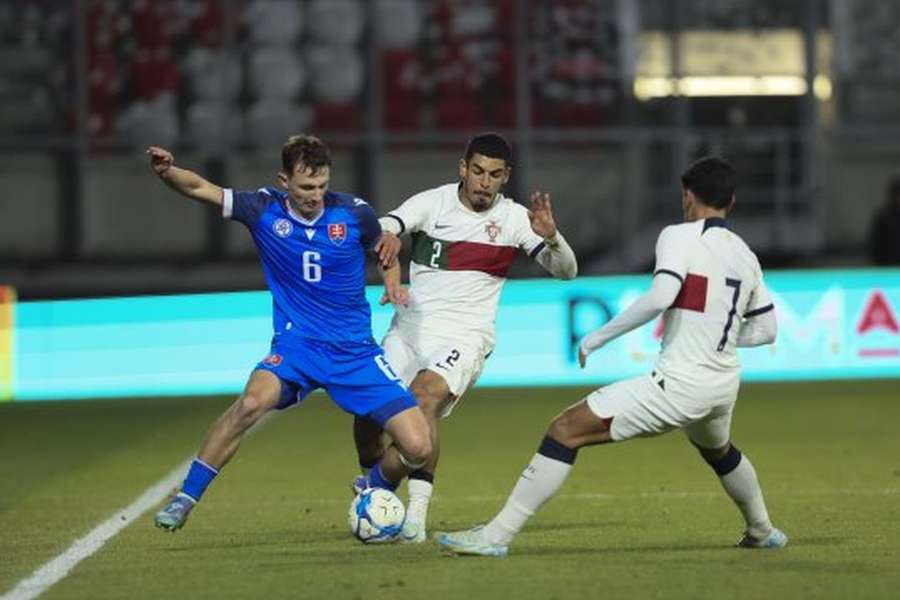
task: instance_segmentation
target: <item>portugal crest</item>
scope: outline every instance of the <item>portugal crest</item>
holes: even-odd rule
[[[494,221],[490,221],[485,227],[485,231],[487,234],[491,243],[496,242],[497,238],[501,232],[500,226]]]
[[[347,234],[347,228],[345,223],[341,222],[342,223],[333,223],[329,224],[327,229],[329,238],[334,245],[341,245],[346,240]]]

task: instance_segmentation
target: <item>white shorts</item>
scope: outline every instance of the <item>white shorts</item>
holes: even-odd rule
[[[588,407],[601,419],[610,419],[610,434],[613,441],[622,441],[636,437],[649,437],[659,435],[675,429],[683,429],[692,442],[704,448],[720,448],[730,440],[730,426],[738,388],[732,384],[720,390],[681,385],[676,381],[655,373],[621,381],[592,392],[587,398]]]
[[[483,349],[468,344],[439,339],[431,341],[419,339],[414,341],[403,334],[402,329],[392,327],[383,339],[382,344],[387,361],[407,387],[421,370],[429,370],[441,376],[446,382],[451,393],[455,398],[441,413],[441,418],[448,416],[465,392],[474,385],[480,375],[487,357]]]

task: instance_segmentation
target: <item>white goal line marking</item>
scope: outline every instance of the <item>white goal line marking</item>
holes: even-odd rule
[[[142,493],[132,504],[116,512],[86,535],[76,540],[66,551],[33,572],[31,576],[20,581],[12,590],[0,596],[0,600],[33,600],[62,579],[80,562],[94,554],[109,540],[151,508],[160,503],[173,490],[186,474],[195,456],[191,456],[174,468],[165,476]],[[244,434],[244,440],[253,435],[271,420],[275,413],[269,412]]]
[[[20,581],[13,589],[1,596],[0,600],[33,600],[67,575],[78,563],[94,554],[109,540],[151,508],[161,502],[179,482],[183,477],[193,458],[191,457],[174,468],[165,476],[141,494],[137,499],[124,509],[119,510],[84,536],[74,541],[66,551],[37,569],[27,578]]]

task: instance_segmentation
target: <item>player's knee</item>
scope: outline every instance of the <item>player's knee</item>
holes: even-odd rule
[[[547,432],[548,436],[568,447],[573,447],[575,440],[575,421],[569,411],[565,411],[557,416],[550,425]]]
[[[420,468],[426,463],[432,452],[432,443],[428,432],[422,432],[410,437],[401,447],[401,459],[407,467],[414,469]]]
[[[236,405],[235,416],[238,422],[245,425],[251,425],[261,418],[268,408],[266,404],[259,395],[252,393],[245,393],[239,400]]]
[[[704,459],[716,473],[720,477],[726,475],[735,469],[742,459],[742,453],[731,443],[719,448],[705,448],[698,446],[696,447]]]

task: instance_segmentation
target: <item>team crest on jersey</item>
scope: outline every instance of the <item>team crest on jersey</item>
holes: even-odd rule
[[[501,232],[501,227],[494,222],[495,221],[491,221],[485,226],[485,230],[489,238],[490,242],[495,242]]]
[[[293,226],[289,220],[281,218],[276,220],[273,224],[273,230],[279,237],[284,238],[290,236],[293,230]]]
[[[283,361],[283,357],[276,353],[270,353],[263,359],[263,363],[274,367],[278,367]]]
[[[346,240],[347,232],[347,228],[345,223],[341,222],[342,223],[332,223],[328,225],[328,235],[330,240],[336,245],[341,245]]]

